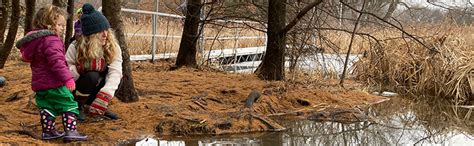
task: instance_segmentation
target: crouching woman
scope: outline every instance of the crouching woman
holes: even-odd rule
[[[89,4],[84,4],[82,9],[83,13],[81,17],[81,24],[83,36],[69,46],[66,55],[66,59],[69,66],[69,69],[73,74],[76,85],[76,90],[74,91],[75,99],[80,104],[80,110],[84,110],[84,105],[88,105],[88,111],[84,111],[94,116],[110,115],[112,113],[107,110],[109,102],[111,101],[120,83],[122,76],[122,56],[120,47],[115,37],[108,21],[103,14],[95,10],[93,6]],[[82,111],[78,119],[83,120],[84,118],[84,114]]]

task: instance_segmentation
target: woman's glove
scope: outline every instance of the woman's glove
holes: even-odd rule
[[[100,91],[96,96],[96,98],[92,103],[90,106],[89,110],[89,114],[94,116],[103,115],[107,109],[107,107],[109,103],[113,96],[112,96],[109,94],[102,91]]]
[[[66,88],[71,91],[74,91],[75,89],[76,88],[74,79],[69,79],[66,83]]]

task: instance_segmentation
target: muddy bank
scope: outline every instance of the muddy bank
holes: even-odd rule
[[[186,136],[202,134],[224,134],[265,131],[278,131],[286,128],[274,121],[269,117],[294,116],[309,116],[313,113],[327,109],[353,109],[384,100],[384,98],[371,95],[361,90],[362,89],[357,83],[349,81],[345,89],[338,87],[336,81],[328,81],[301,79],[290,82],[274,82],[262,81],[253,75],[233,74],[207,69],[191,69],[187,68],[174,71],[168,71],[169,63],[159,62],[154,64],[148,63],[133,63],[135,84],[140,96],[140,101],[133,103],[123,103],[113,98],[110,108],[121,116],[120,120],[102,120],[98,121],[90,119],[79,125],[79,130],[89,135],[89,141],[82,143],[118,143],[124,140],[140,138],[144,135],[169,136]],[[33,103],[29,100],[33,93],[30,87],[30,70],[27,64],[19,62],[9,62],[4,70],[0,70],[0,75],[7,77],[7,85],[0,89],[0,141],[6,143],[25,143],[42,144],[46,143],[34,138],[36,133],[39,137],[40,131],[39,118],[36,114],[37,110]],[[248,108],[244,105],[251,91],[257,91],[261,96]],[[46,142],[61,143],[61,140]],[[63,129],[60,123],[58,128]]]
[[[213,135],[177,137],[158,137],[157,140],[161,145],[263,145],[276,146],[299,145],[465,145],[474,142],[474,128],[472,125],[473,118],[469,119],[461,119],[455,118],[452,109],[438,103],[445,103],[445,101],[429,101],[411,100],[405,97],[393,97],[388,101],[362,108],[363,114],[359,114],[359,108],[351,109],[334,109],[328,108],[322,111],[316,111],[311,114],[307,120],[293,119],[301,116],[278,118],[272,118],[288,129],[280,132],[247,133],[243,134],[225,135]],[[119,143],[125,145],[133,145],[141,139],[135,139]],[[319,121],[325,118],[332,118],[335,120],[327,121]],[[358,121],[366,119],[362,123]],[[316,123],[312,120],[318,120]]]

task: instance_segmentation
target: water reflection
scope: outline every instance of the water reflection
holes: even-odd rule
[[[331,123],[313,123],[306,121],[302,121],[298,122],[295,122],[291,130],[276,137],[282,137],[283,140],[281,144],[277,142],[272,143],[271,145],[281,145],[285,146],[302,145],[402,145],[425,144],[446,144],[451,145],[470,144],[474,144],[473,139],[459,133],[445,134],[441,135],[439,131],[428,131],[420,125],[416,125],[410,126],[406,125],[390,126],[386,126],[368,122],[357,123],[353,124]],[[457,139],[451,139],[452,136],[457,136]]]
[[[281,124],[290,129],[284,132],[272,133],[264,133],[248,135],[199,138],[195,138],[176,140],[160,140],[160,145],[186,145],[197,146],[210,145],[217,146],[226,145],[238,146],[242,145],[249,146],[258,146],[262,145],[277,146],[323,145],[412,145],[416,144],[427,145],[474,145],[473,129],[472,122],[472,118],[465,122],[452,118],[447,109],[439,109],[447,106],[435,107],[431,105],[396,100],[375,106],[368,110],[369,117],[373,117],[369,121],[349,124],[338,123],[334,122],[316,122],[305,120],[282,120]]]

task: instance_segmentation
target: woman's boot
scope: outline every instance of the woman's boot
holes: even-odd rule
[[[42,139],[45,140],[56,139],[61,137],[64,136],[64,133],[58,132],[55,128],[55,117],[54,117],[49,113],[45,110],[41,110],[40,113],[41,119],[40,117],[42,128]]]
[[[78,102],[78,107],[79,113],[78,117],[77,115],[78,121],[84,122],[86,120],[86,116],[84,112],[85,111],[84,106],[83,104]]]
[[[76,129],[77,127],[77,122],[76,124],[77,118],[77,117],[75,113],[70,112],[67,112],[63,113],[63,122],[65,133],[65,135],[63,139],[65,142],[78,141],[85,141],[87,140],[87,136],[79,133]]]
[[[78,116],[78,121],[81,121],[82,122],[86,120],[86,116],[84,106],[89,97],[89,94],[84,94],[80,92],[77,90],[75,90],[73,96],[74,94],[74,99],[78,104],[79,115]]]
[[[112,120],[116,120],[119,119],[119,118],[118,114],[115,113],[108,109],[107,109],[104,114],[104,116]]]

